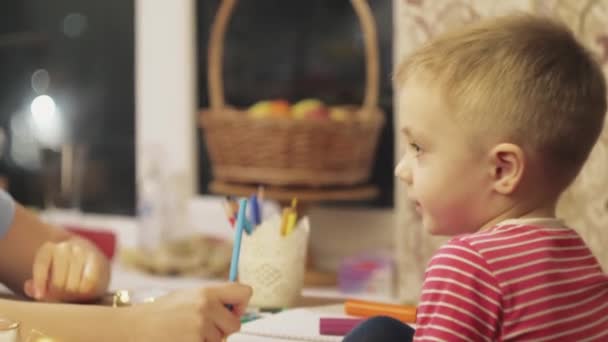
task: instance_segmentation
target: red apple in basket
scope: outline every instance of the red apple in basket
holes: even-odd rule
[[[320,118],[327,117],[328,113],[326,108],[324,104],[320,100],[314,99],[305,99],[299,101],[291,107],[291,115],[294,119],[299,120],[311,118]]]
[[[322,106],[324,107],[319,107],[310,111],[306,114],[308,119],[322,120],[327,120],[329,117],[329,111],[326,107]]]

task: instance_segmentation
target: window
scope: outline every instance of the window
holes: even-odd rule
[[[223,71],[226,101],[233,105],[246,107],[259,100],[281,98],[291,101],[312,97],[318,98],[330,104],[357,104],[361,102],[365,76],[365,68],[360,24],[348,0],[327,0],[294,1],[270,0],[240,0],[234,11],[226,35]],[[376,19],[380,52],[381,76],[379,104],[385,112],[387,120],[382,135],[371,182],[380,188],[381,194],[378,199],[364,205],[393,206],[393,156],[392,83],[390,77],[392,66],[392,4],[390,0],[370,1]],[[220,1],[198,0],[199,82],[199,107],[208,107],[207,70],[207,43],[210,27]],[[210,179],[209,161],[206,154],[203,139],[200,139],[200,177],[201,192],[205,193]]]
[[[38,144],[39,132],[15,129],[31,115],[30,105],[35,97],[43,94],[51,97],[56,104],[64,129],[61,141],[83,146],[87,149],[81,207],[86,211],[118,213],[133,213],[135,200],[133,52],[134,48],[133,29],[134,7],[133,1],[116,0],[100,1],[56,0],[3,0],[0,9],[0,69],[2,77],[0,84],[0,124],[6,135],[1,161],[1,172],[9,175],[10,191],[17,199],[28,205],[42,206],[44,193],[43,177],[52,163],[42,162],[46,154],[44,144]],[[45,80],[51,80],[45,87]]]

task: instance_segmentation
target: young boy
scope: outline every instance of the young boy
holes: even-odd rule
[[[399,66],[396,76],[408,148],[395,173],[406,184],[408,197],[415,205],[425,229],[434,235],[455,236],[434,255],[427,268],[419,305],[414,341],[505,341],[522,340],[545,341],[577,341],[608,340],[608,280],[597,261],[578,234],[555,217],[555,206],[559,196],[577,175],[602,130],[606,108],[606,85],[600,66],[565,26],[545,18],[521,15],[489,19],[443,35],[423,46]]]

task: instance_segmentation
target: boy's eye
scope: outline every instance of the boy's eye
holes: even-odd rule
[[[410,143],[410,147],[417,153],[420,153],[421,151],[421,149],[419,145],[415,143]]]

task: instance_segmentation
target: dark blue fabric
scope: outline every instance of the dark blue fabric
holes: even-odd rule
[[[399,321],[389,317],[379,316],[368,319],[356,327],[344,338],[343,342],[407,342],[412,341],[415,331],[413,328]]]

